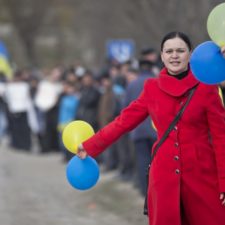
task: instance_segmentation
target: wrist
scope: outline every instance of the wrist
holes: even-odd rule
[[[83,150],[84,150],[83,144],[81,144],[83,143],[79,144],[78,149]]]

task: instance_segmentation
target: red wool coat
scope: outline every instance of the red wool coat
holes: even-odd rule
[[[152,225],[225,225],[225,206],[222,206],[219,197],[220,192],[225,192],[225,111],[221,99],[218,94],[218,87],[213,85],[207,85],[200,82],[189,104],[177,125],[163,144],[158,151],[152,163],[149,178],[148,205],[150,213],[148,222]],[[159,78],[149,79],[145,84],[143,91],[140,96],[125,109],[121,113],[116,119],[82,144],[89,154],[94,157],[100,153],[123,134],[131,130],[135,127],[149,115],[150,115],[158,131],[158,141],[188,97],[188,90],[198,83],[191,72],[184,79],[180,80],[168,75],[165,68],[160,73]]]

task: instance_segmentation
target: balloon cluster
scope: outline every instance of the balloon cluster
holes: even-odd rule
[[[196,78],[200,81],[207,84],[217,84],[225,80],[225,60],[219,48],[225,46],[225,2],[216,6],[210,13],[207,20],[207,30],[210,37],[212,41],[207,41],[197,46],[191,55],[190,64],[191,69]]]
[[[85,190],[89,189],[94,186],[97,182],[99,178],[99,168],[97,162],[92,157],[88,156],[84,159],[81,159],[75,155],[67,164],[66,173],[67,179],[71,186],[79,190]],[[63,131],[62,136],[63,143],[67,150],[75,154],[76,154],[78,150],[78,146],[94,134],[94,130],[86,121],[77,120],[70,123],[65,127]]]

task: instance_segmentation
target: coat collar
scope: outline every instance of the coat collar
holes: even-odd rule
[[[160,89],[168,94],[176,97],[181,96],[187,92],[190,89],[199,83],[198,79],[197,81],[196,79],[191,71],[192,70],[189,70],[188,75],[182,79],[180,80],[179,80],[172,76],[168,75],[168,72],[166,68],[164,68],[160,71],[159,78],[159,87]]]

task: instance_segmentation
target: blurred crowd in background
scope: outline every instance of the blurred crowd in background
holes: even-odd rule
[[[144,85],[144,81],[150,77],[155,77],[158,73],[162,66],[158,52],[152,48],[146,48],[141,51],[139,58],[120,63],[115,60],[107,60],[103,68],[99,68],[99,72],[94,72],[85,67],[80,64],[73,65],[66,67],[62,65],[57,66],[49,70],[33,70],[23,69],[15,71],[12,79],[8,80],[4,73],[0,73],[0,142],[6,140],[9,146],[17,151],[23,151],[31,153],[35,147],[40,154],[55,152],[62,154],[62,161],[66,162],[72,158],[73,154],[66,150],[62,142],[62,132],[64,127],[73,120],[83,120],[89,123],[93,127],[96,133],[102,127],[114,119],[120,112],[125,107],[139,95]],[[148,165],[150,158],[150,150],[152,145],[156,138],[156,132],[152,127],[151,120],[147,119],[130,133],[123,136],[114,144],[96,159],[101,166],[103,171],[107,171],[118,170],[118,177],[125,181],[135,182],[134,184],[144,196],[146,186],[145,175],[145,171]]]
[[[14,71],[13,78],[9,79],[4,73],[0,72],[0,144],[5,140],[10,147],[17,151],[23,151],[29,153],[34,152],[34,147],[39,154],[44,154],[54,152],[62,155],[62,162],[68,162],[74,155],[66,150],[62,142],[62,134],[64,127],[72,121],[77,120],[82,120],[87,122],[93,127],[96,132],[115,118],[132,101],[136,99],[142,90],[145,80],[152,77],[156,77],[162,67],[159,53],[154,48],[146,48],[141,51],[138,59],[134,59],[121,63],[115,60],[108,60],[103,67],[96,72],[90,70],[79,64],[68,66],[60,65],[48,70],[33,70],[23,69]],[[120,179],[124,181],[132,182],[139,191],[141,195],[145,196],[146,184],[146,171],[151,157],[150,150],[156,139],[156,132],[150,118],[148,118],[139,125],[131,132],[123,136],[114,144],[107,149],[104,153],[97,157],[97,160],[104,172],[116,170]],[[225,92],[225,84],[221,84],[223,96]]]
[[[159,53],[154,48],[145,48],[140,53],[138,59],[134,59],[121,63],[115,60],[108,60],[102,68],[94,72],[79,64],[68,66],[60,65],[48,70],[33,70],[23,69],[14,71],[13,78],[9,79],[4,73],[0,72],[0,143],[6,140],[7,144],[16,151],[24,151],[30,154],[35,148],[39,154],[44,154],[54,152],[62,155],[62,161],[66,162],[71,159],[74,155],[66,150],[62,142],[62,133],[65,126],[72,121],[77,120],[82,120],[87,122],[93,127],[96,132],[115,118],[132,101],[136,99],[142,90],[145,80],[152,77],[156,77],[162,66]],[[118,172],[118,178],[124,181],[132,182],[139,191],[141,195],[145,196],[146,184],[146,172],[150,159],[150,150],[156,139],[156,132],[150,118],[148,118],[132,131],[121,138],[101,155],[96,158],[104,172],[115,170]],[[223,96],[225,92],[225,88],[222,88]],[[222,82],[221,87],[225,86]]]

